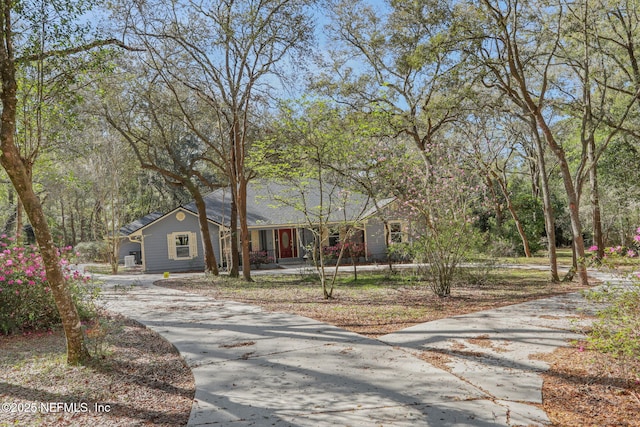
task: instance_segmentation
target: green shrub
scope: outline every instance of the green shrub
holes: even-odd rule
[[[616,286],[608,286],[587,293],[587,297],[594,302],[602,303],[604,307],[597,311],[597,317],[588,336],[588,341],[595,349],[612,355],[618,363],[618,367],[631,372],[636,376],[640,376],[640,273],[630,273],[625,279],[622,285]],[[621,251],[608,251],[610,256],[603,260],[602,268],[608,267],[614,270],[616,261],[624,256],[625,252]],[[638,228],[635,242],[640,242],[640,228]],[[636,257],[635,253],[631,256],[629,252],[629,257]]]
[[[60,317],[47,281],[44,266],[41,258],[35,247],[22,247],[14,245],[11,239],[3,234],[0,238],[0,292],[0,333],[7,334],[30,330],[36,330],[47,329],[60,323]],[[87,285],[88,278],[84,277],[78,272],[68,268],[69,262],[70,248],[66,248],[60,252],[65,275],[70,287],[71,292],[80,314],[84,318],[91,316],[93,310],[88,298],[89,289]]]
[[[102,241],[93,241],[91,242],[82,242],[77,244],[75,248],[78,258],[79,262],[108,262],[109,256],[109,250],[106,242]]]
[[[621,368],[633,370],[635,375],[640,375],[640,282],[636,280],[634,284],[629,287],[607,287],[603,290],[590,292],[588,296],[592,301],[604,303],[604,307],[598,311],[597,317],[588,336],[588,342],[596,349],[614,356]]]
[[[516,243],[512,241],[498,236],[487,243],[486,248],[486,253],[493,257],[517,257],[521,252],[523,253],[521,240]]]

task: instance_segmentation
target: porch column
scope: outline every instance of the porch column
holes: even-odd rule
[[[294,246],[293,247],[293,256],[294,258],[298,258],[298,250],[299,252],[298,244],[299,246],[297,235],[297,228],[292,228],[292,239],[291,239]]]
[[[275,261],[277,264],[280,257],[279,248],[279,242],[277,239],[277,231],[276,229],[272,229],[272,237],[274,245],[274,249]]]

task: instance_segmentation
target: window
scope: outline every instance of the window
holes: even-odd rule
[[[176,259],[185,258],[190,258],[190,254],[189,235],[187,234],[175,235],[176,245]]]
[[[339,228],[330,228],[328,232],[328,246],[337,246],[340,241],[340,232]]]
[[[389,229],[390,233],[389,237],[390,239],[390,243],[402,243],[403,240],[402,235],[402,224],[399,222],[390,222],[389,225]]]
[[[196,257],[197,255],[196,234],[192,232],[176,232],[168,235],[168,253],[169,259],[178,260],[191,259]]]
[[[264,251],[268,250],[267,245],[267,230],[251,230],[250,247],[250,251]]]

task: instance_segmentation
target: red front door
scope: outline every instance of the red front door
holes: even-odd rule
[[[294,255],[294,251],[293,249],[295,242],[294,243],[293,229],[279,229],[278,232],[279,246],[280,258],[292,258]]]

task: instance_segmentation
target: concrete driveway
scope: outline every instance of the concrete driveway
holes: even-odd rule
[[[544,425],[550,422],[540,406],[542,380],[538,374],[548,366],[531,355],[550,352],[581,336],[574,331],[580,322],[578,313],[588,305],[578,293],[424,323],[374,340],[312,319],[281,313],[268,313],[258,307],[229,301],[219,301],[198,295],[152,285],[161,275],[122,275],[114,277],[103,276],[107,308],[133,318],[159,333],[177,348],[193,371],[197,390],[188,426],[489,426]],[[419,358],[421,352],[428,350],[439,357],[441,369]]]

